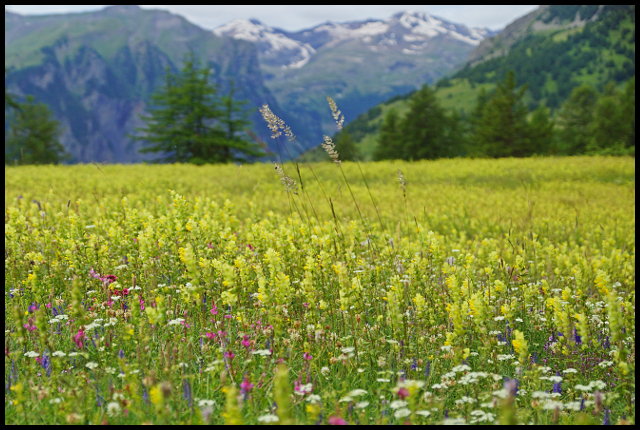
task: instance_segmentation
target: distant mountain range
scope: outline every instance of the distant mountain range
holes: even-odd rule
[[[304,127],[310,133],[304,133],[305,146],[317,146],[323,139],[316,127],[321,124],[321,133],[332,134],[335,130],[325,99],[326,95],[333,97],[349,121],[376,104],[395,96],[415,90],[425,83],[432,83],[461,66],[476,46],[498,32],[480,28],[470,28],[421,12],[400,12],[385,20],[373,19],[340,23],[328,22],[296,32],[289,32],[266,25],[255,19],[233,21],[215,29],[214,34],[252,42],[256,44],[266,85],[273,93],[282,108],[288,111],[305,113],[307,121]]]
[[[324,97],[333,97],[345,115],[347,123],[366,110],[392,97],[409,92],[451,73],[464,64],[470,54],[483,40],[496,34],[490,30],[471,28],[423,13],[402,11],[386,20],[368,20],[340,23],[329,22],[297,32],[286,32],[254,20],[234,21],[210,31],[198,27],[178,15],[159,10],[142,9],[136,6],[112,6],[96,12],[54,15],[24,16],[5,11],[5,87],[18,96],[30,95],[49,106],[63,126],[62,142],[72,157],[72,162],[140,162],[155,156],[139,154],[140,144],[129,138],[142,123],[139,116],[145,112],[152,93],[164,82],[165,69],[178,70],[186,53],[193,51],[202,62],[213,69],[213,75],[223,94],[234,81],[237,98],[248,100],[257,136],[275,153],[277,146],[256,110],[265,102],[292,127],[299,139],[284,156],[296,156],[322,142],[322,134],[333,134],[336,130]]]

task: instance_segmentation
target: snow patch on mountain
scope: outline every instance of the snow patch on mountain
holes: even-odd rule
[[[219,36],[224,36],[256,42],[261,60],[265,65],[278,67],[282,69],[300,68],[307,64],[319,49],[328,49],[347,42],[358,42],[370,51],[380,52],[380,48],[395,49],[408,55],[416,55],[430,44],[430,40],[436,37],[450,38],[474,46],[493,34],[488,29],[469,28],[463,25],[452,23],[426,13],[413,11],[397,13],[387,20],[373,19],[341,23],[327,22],[306,30],[295,32],[289,32],[268,26],[255,19],[245,20],[236,20],[215,29],[214,33]]]

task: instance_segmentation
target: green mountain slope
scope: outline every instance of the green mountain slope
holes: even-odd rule
[[[472,113],[480,90],[491,91],[509,69],[515,72],[518,85],[528,85],[525,100],[529,108],[533,109],[542,104],[550,108],[553,113],[571,93],[572,89],[582,84],[588,84],[601,91],[607,82],[615,82],[621,87],[635,75],[635,6],[621,6],[597,5],[592,7],[568,6],[544,6],[515,21],[496,37],[487,40],[480,44],[465,67],[449,77],[440,80],[436,85],[436,94],[443,107],[456,111],[464,115]],[[384,113],[393,108],[401,115],[406,108],[410,93],[403,97],[393,99],[375,107],[348,124],[345,129],[358,144],[364,159],[371,159]],[[305,155],[308,159],[323,158],[317,148],[313,153]]]

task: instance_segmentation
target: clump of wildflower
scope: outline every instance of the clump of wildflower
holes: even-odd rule
[[[83,345],[83,341],[85,338],[85,333],[84,331],[81,327],[73,337],[73,340],[77,347],[81,349],[83,348],[84,344]]]
[[[348,422],[342,418],[337,416],[331,416],[330,418],[329,416],[328,423],[330,425],[348,425]]]
[[[521,364],[526,365],[528,361],[528,343],[524,338],[524,334],[518,330],[513,330],[514,338],[512,341],[512,344],[516,353],[518,354],[518,358]]]
[[[292,406],[290,402],[291,396],[291,387],[289,383],[288,370],[284,364],[279,364],[276,370],[274,385],[274,396],[277,407],[277,414],[281,424],[285,425],[294,423],[291,413]]]
[[[223,391],[225,392],[225,410],[222,415],[223,415],[225,421],[225,425],[242,425],[242,418],[240,406],[238,400],[238,394],[237,390],[234,386],[224,387]]]
[[[254,386],[254,384],[250,382],[246,375],[240,385],[241,393],[246,396],[251,391]]]

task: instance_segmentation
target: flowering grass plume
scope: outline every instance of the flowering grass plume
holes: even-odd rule
[[[338,130],[340,130],[343,128],[344,120],[345,120],[344,116],[340,110],[338,109],[337,105],[334,100],[334,99],[327,95],[326,99],[329,105],[331,112],[333,118],[336,123]]]
[[[335,145],[333,141],[330,137],[325,135],[323,138],[323,142],[321,145],[322,147],[327,153],[333,162],[339,165],[341,162],[339,158],[339,155],[335,147]]]

